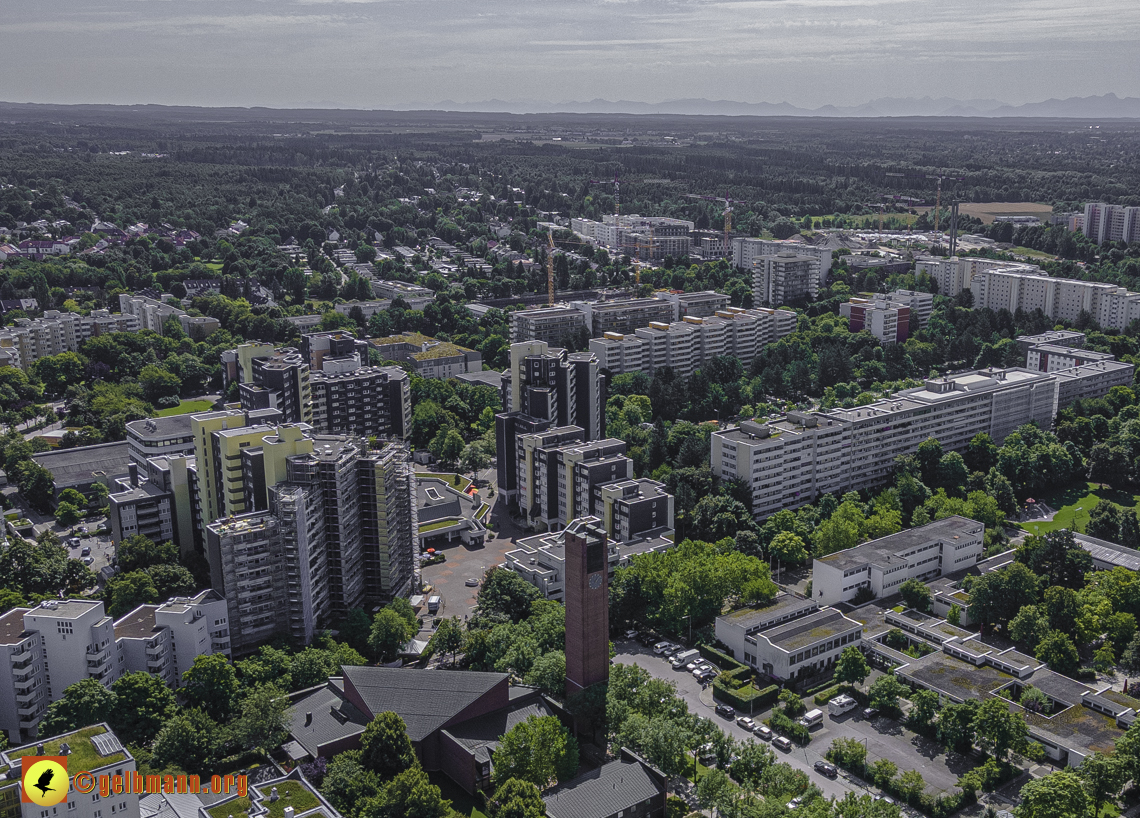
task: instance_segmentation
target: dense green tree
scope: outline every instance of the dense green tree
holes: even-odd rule
[[[512,778],[505,781],[495,789],[494,794],[488,799],[487,806],[489,818],[543,818],[546,813],[546,805],[538,788],[530,782]]]
[[[394,660],[401,649],[416,633],[415,629],[391,607],[386,607],[375,614],[369,639],[369,647],[373,655],[383,662],[388,662]]]
[[[1069,636],[1062,632],[1053,630],[1049,632],[1041,641],[1035,653],[1035,657],[1040,661],[1047,663],[1052,670],[1067,675],[1075,673],[1079,667],[1079,653]]]
[[[1021,803],[1018,809],[1018,818],[1086,818],[1088,811],[1088,797],[1082,782],[1077,773],[1066,769],[1051,773],[1039,779],[1031,780],[1024,785],[1021,791]]]
[[[566,781],[573,777],[578,767],[578,743],[554,717],[531,716],[517,724],[502,736],[497,750],[493,776],[496,787],[513,777],[530,782],[543,791],[556,782]]]
[[[463,628],[457,617],[445,619],[438,625],[429,643],[429,650],[450,655],[453,662],[456,654],[463,649],[465,640]]]
[[[370,770],[366,769],[361,760],[361,750],[350,750],[335,755],[328,764],[324,780],[321,786],[322,792],[342,815],[352,818],[356,818],[362,804],[368,801],[380,792],[382,785],[378,776]]]
[[[1126,780],[1125,766],[1115,757],[1097,752],[1087,757],[1076,770],[1078,776],[1084,784],[1087,795],[1092,805],[1092,816],[1100,816],[1102,804],[1114,804],[1118,795]]]
[[[125,573],[148,568],[154,565],[165,564],[177,564],[179,555],[177,547],[171,542],[155,543],[143,535],[135,535],[122,539],[116,549],[116,558],[120,571]]]
[[[932,601],[932,593],[925,583],[915,579],[908,579],[899,586],[899,592],[907,606],[921,612],[929,612]]]
[[[201,708],[213,721],[226,724],[236,711],[239,686],[234,667],[224,654],[210,654],[196,657],[191,667],[183,673],[181,693],[191,707]]]
[[[983,702],[979,706],[973,720],[973,729],[977,744],[1000,761],[1005,761],[1008,751],[1021,752],[1027,744],[1028,728],[1021,713],[1012,712],[1004,701],[994,697]]]
[[[531,613],[531,604],[542,597],[540,592],[515,572],[495,567],[488,571],[477,595],[477,614],[488,616],[500,616],[516,623]]]
[[[871,669],[862,651],[853,646],[847,646],[842,652],[836,663],[834,674],[837,681],[860,685],[870,675]]]
[[[50,704],[40,724],[40,728],[47,735],[58,735],[90,725],[110,720],[115,711],[117,700],[116,694],[94,678],[87,678],[68,686],[63,692],[63,696]]]
[[[940,699],[937,693],[927,690],[919,690],[911,695],[912,708],[908,716],[909,723],[917,730],[925,730],[931,727],[940,707]]]
[[[144,672],[130,672],[113,682],[111,688],[116,697],[110,720],[111,725],[121,739],[134,745],[148,744],[176,711],[177,703],[172,691],[160,677]]]
[[[153,604],[160,601],[157,588],[151,577],[145,571],[135,571],[116,575],[107,581],[105,593],[110,601],[107,607],[107,614],[114,618],[121,617],[143,604]]]
[[[778,561],[785,565],[795,565],[805,562],[810,556],[803,539],[789,531],[781,531],[769,542],[769,557],[772,562]]]
[[[1048,616],[1041,605],[1025,605],[1010,622],[1008,632],[1011,639],[1025,646],[1031,651],[1035,651],[1041,640],[1047,636],[1050,630]]]
[[[189,773],[202,775],[219,759],[222,748],[222,731],[203,711],[195,709],[177,711],[167,719],[155,737],[153,748],[154,759],[158,764],[173,766]]]
[[[267,751],[280,745],[288,737],[288,726],[286,716],[289,705],[289,699],[285,693],[272,685],[262,685],[249,692],[242,702],[239,715],[231,726],[231,732],[235,741],[247,749]]]
[[[361,761],[365,768],[377,774],[381,780],[386,780],[412,767],[417,763],[415,753],[408,735],[405,722],[397,713],[386,711],[376,715],[366,728],[361,739]]]
[[[432,784],[423,769],[418,764],[400,773],[384,786],[377,795],[364,802],[359,809],[359,818],[448,818],[452,815],[451,802],[443,798],[439,787]]]
[[[978,577],[970,587],[969,615],[972,620],[985,626],[1004,627],[1024,606],[1035,603],[1038,598],[1038,577],[1022,563],[1016,562],[1007,567]]]
[[[1084,585],[1086,574],[1092,571],[1091,555],[1076,542],[1071,531],[1064,529],[1049,532],[1042,536],[1029,535],[1017,550],[1016,559],[1036,574],[1046,579],[1049,586],[1060,586],[1077,589]]]
[[[898,699],[908,693],[907,688],[892,674],[888,674],[875,679],[868,691],[868,695],[871,705],[884,711],[893,713],[899,711]]]

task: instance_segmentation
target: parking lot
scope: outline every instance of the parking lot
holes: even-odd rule
[[[858,781],[847,781],[843,772],[838,779],[830,779],[814,771],[813,764],[821,758],[836,737],[850,737],[866,744],[869,762],[888,757],[902,771],[917,768],[927,783],[927,791],[934,793],[954,788],[959,775],[974,766],[974,761],[967,757],[946,754],[940,746],[911,732],[892,719],[881,717],[865,721],[857,710],[832,719],[824,706],[823,723],[811,730],[812,739],[807,747],[794,746],[790,752],[775,751],[779,759],[808,772],[811,779],[826,795],[841,798],[847,791],[867,792]],[[674,670],[666,657],[654,654],[652,647],[643,647],[635,641],[620,640],[615,642],[616,662],[639,665],[656,677],[673,682],[693,713],[710,716],[724,731],[738,740],[754,737],[734,722],[714,715],[711,691],[702,692],[702,686],[689,672]],[[759,723],[770,716],[770,708],[758,713],[736,713],[751,716]],[[809,698],[808,708],[814,707]]]
[[[478,588],[467,586],[466,581],[470,578],[481,580],[488,569],[503,562],[505,553],[515,547],[513,538],[523,534],[504,512],[500,517],[500,506],[496,503],[489,518],[489,535],[482,547],[467,547],[457,541],[451,545],[441,549],[446,558],[444,562],[426,566],[422,570],[422,580],[433,587],[432,593],[440,596],[442,603],[437,616],[465,618],[474,610]]]

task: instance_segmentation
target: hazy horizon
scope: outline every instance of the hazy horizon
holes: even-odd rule
[[[1077,96],[1140,97],[1140,5],[1133,0],[1106,0],[1093,12],[1055,0],[1013,0],[1004,4],[967,0],[949,4],[927,0],[570,0],[542,3],[506,0],[57,0],[42,5],[8,1],[0,28],[8,37],[0,58],[0,98],[13,102],[385,109],[434,108],[447,99],[464,106],[493,99],[553,104],[600,99],[655,103],[690,98],[758,103],[788,103],[798,107],[855,106],[883,97],[994,99],[1013,105]]]

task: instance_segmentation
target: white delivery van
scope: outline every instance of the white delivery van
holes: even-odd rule
[[[809,711],[799,720],[799,723],[804,726],[810,728],[822,722],[824,716],[823,711],[817,708]]]
[[[828,703],[828,710],[831,716],[836,716],[841,715],[848,712],[857,706],[857,702],[849,696],[844,694],[832,698]]]
[[[671,660],[671,664],[674,669],[680,669],[693,660],[699,657],[700,653],[697,649],[691,649],[674,654]]]

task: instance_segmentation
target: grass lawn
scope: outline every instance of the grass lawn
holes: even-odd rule
[[[157,416],[162,417],[210,411],[214,403],[208,400],[184,400],[176,407],[171,407],[157,412]]]
[[[433,522],[428,524],[422,525],[419,528],[420,533],[423,533],[457,524],[458,521],[454,518],[449,518],[447,519]]]
[[[217,272],[221,272],[223,267],[223,262],[208,262],[203,265]]]
[[[1011,252],[1023,255],[1044,260],[1055,260],[1056,256],[1038,250],[1021,246],[1014,246]]]
[[[1057,511],[1051,522],[1024,522],[1020,524],[1022,528],[1033,534],[1041,534],[1054,530],[1065,528],[1083,532],[1089,520],[1092,509],[1099,499],[1106,499],[1127,509],[1140,509],[1140,496],[1106,487],[1097,488],[1100,484],[1089,482],[1079,482],[1037,498]]]

